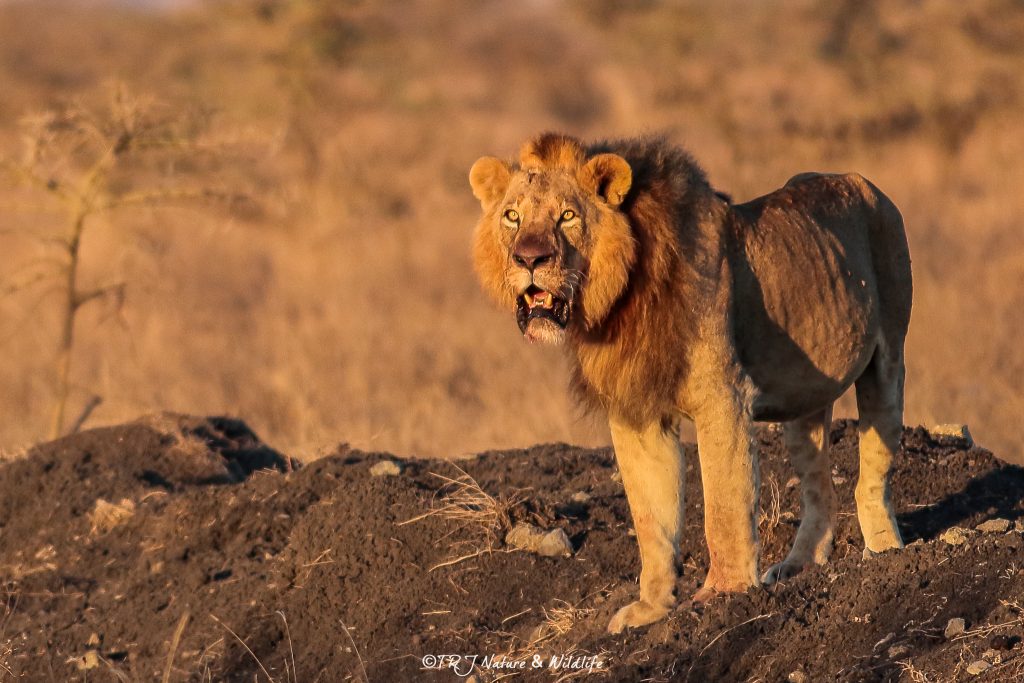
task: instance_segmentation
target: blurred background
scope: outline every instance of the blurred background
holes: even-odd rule
[[[1019,225],[1024,207],[1024,4],[1017,0],[901,0],[658,2],[653,0],[399,1],[276,0],[68,2],[0,1],[0,279],[0,447],[9,453],[48,436],[61,385],[60,355],[68,316],[68,244],[79,223],[75,278],[78,293],[68,374],[66,425],[101,398],[85,426],[116,423],[153,410],[238,414],[276,447],[310,458],[339,443],[405,454],[447,456],[545,441],[606,444],[602,422],[579,415],[566,392],[566,370],[558,352],[526,346],[510,312],[494,310],[478,290],[469,261],[469,238],[479,211],[465,177],[480,154],[512,155],[524,138],[553,128],[590,139],[661,131],[696,155],[716,187],[742,201],[775,189],[798,171],[861,171],[893,199],[904,214],[911,242],[917,294],[908,346],[907,423],[967,422],[979,442],[1006,458],[1019,459],[1024,373],[1024,260]],[[853,413],[848,398],[837,415]]]

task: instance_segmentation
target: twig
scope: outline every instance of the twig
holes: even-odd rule
[[[369,679],[367,674],[366,669],[358,648],[348,629],[343,620],[339,620],[339,622],[342,626],[345,633],[353,647],[353,650],[356,655],[362,671],[364,683],[369,683]]]
[[[485,548],[469,554],[455,558],[450,559],[433,566],[428,569],[429,573],[440,568],[453,565],[472,558],[479,556],[483,554],[492,552],[492,548]]]
[[[295,658],[292,640],[290,634],[290,629],[285,615],[283,611],[279,610],[275,613],[280,616],[284,624],[289,648],[291,661],[292,679],[297,681],[297,675],[296,671]]]
[[[162,683],[169,683],[172,671],[174,658],[182,637],[184,631],[190,616],[189,611],[185,611],[179,620],[175,630],[170,644],[167,661],[162,679]]]

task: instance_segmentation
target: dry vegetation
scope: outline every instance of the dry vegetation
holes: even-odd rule
[[[467,169],[481,153],[511,154],[521,140],[543,128],[563,129],[589,138],[662,130],[696,154],[716,185],[742,200],[770,190],[800,170],[858,170],[881,186],[903,210],[910,234],[917,288],[908,356],[908,423],[968,421],[980,442],[1017,459],[1024,373],[1024,258],[1015,224],[1024,212],[1024,9],[1013,0],[755,3],[552,1],[517,3],[288,0],[241,0],[188,4],[168,13],[25,0],[0,4],[0,157],[21,159],[25,117],[74,105],[94,109],[109,100],[111,80],[175,113],[200,111],[216,134],[243,141],[249,154],[244,164],[191,152],[157,163],[132,158],[120,171],[117,193],[151,181],[160,188],[195,173],[221,187],[241,187],[260,199],[257,208],[143,207],[93,216],[77,276],[83,291],[126,282],[124,301],[83,307],[77,316],[68,415],[80,413],[94,394],[104,399],[87,424],[113,423],[156,409],[239,414],[282,449],[311,455],[342,440],[361,447],[443,456],[547,440],[604,443],[604,429],[578,416],[566,395],[559,355],[525,346],[510,314],[489,308],[473,280],[466,245],[478,210],[466,184]],[[19,277],[53,250],[29,234],[61,231],[68,214],[46,206],[46,188],[33,188],[8,173],[0,185],[0,448],[12,451],[45,435],[61,390],[58,366],[62,322],[59,290],[21,287]]]

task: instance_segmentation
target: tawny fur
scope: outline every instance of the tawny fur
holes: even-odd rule
[[[566,135],[544,134],[522,146],[518,165],[485,156],[474,165],[469,178],[484,211],[474,237],[474,262],[484,288],[503,306],[514,308],[527,288],[538,288],[571,301],[571,315],[563,331],[553,322],[530,319],[523,330],[528,339],[565,343],[570,354],[575,391],[586,405],[606,410],[640,545],[642,563],[640,600],[621,609],[608,628],[614,631],[663,618],[674,602],[675,556],[682,517],[682,453],[675,438],[678,421],[687,416],[696,423],[705,495],[705,522],[711,562],[700,600],[722,591],[742,590],[758,581],[756,507],[758,479],[751,424],[756,420],[786,421],[786,438],[803,485],[804,517],[790,556],[763,576],[765,583],[784,579],[808,565],[824,563],[830,551],[835,510],[827,462],[827,432],[832,403],[855,383],[861,420],[861,475],[857,490],[858,515],[869,551],[902,546],[889,495],[889,469],[899,441],[903,404],[903,343],[909,322],[912,289],[908,249],[899,211],[879,190],[858,175],[800,174],[779,190],[739,206],[711,188],[702,170],[686,153],[656,137],[586,145]],[[544,258],[523,261],[525,245]]]

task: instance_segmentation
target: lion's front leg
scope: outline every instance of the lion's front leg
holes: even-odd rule
[[[759,490],[758,464],[753,441],[753,425],[749,407],[743,404],[741,395],[728,394],[707,404],[707,409],[695,417],[704,496],[705,529],[710,558],[710,566],[704,585],[693,597],[696,602],[704,601],[721,592],[738,592],[758,584],[758,534],[756,510]]]
[[[675,591],[676,575],[675,560],[683,517],[683,501],[684,483],[683,454],[675,428],[657,422],[638,429],[612,417],[610,423],[612,440],[633,520],[641,555],[640,599],[619,610],[608,625],[609,633],[619,633],[625,628],[647,625],[666,616],[676,602]]]

